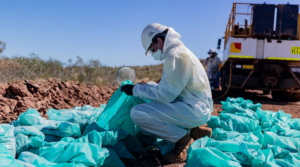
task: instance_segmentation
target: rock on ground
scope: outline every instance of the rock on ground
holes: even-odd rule
[[[14,83],[8,84],[0,84],[0,123],[8,123],[18,118],[21,113],[26,112],[28,108],[33,108],[39,111],[42,116],[47,118],[46,112],[49,108],[62,109],[70,109],[76,106],[90,105],[94,107],[98,107],[102,104],[106,104],[109,99],[114,92],[117,88],[108,87],[104,86],[104,87],[91,86],[83,85],[79,83],[71,81],[67,82],[64,82],[57,79],[50,79],[46,81],[35,82],[27,80],[23,81],[19,81]]]

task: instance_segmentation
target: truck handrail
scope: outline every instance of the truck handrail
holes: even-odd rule
[[[228,23],[226,27],[225,33],[224,48],[225,50],[226,48],[226,44],[230,36],[241,37],[250,37],[251,33],[251,29],[253,13],[253,8],[251,3],[233,3],[233,5],[229,18]],[[249,15],[251,16],[250,23],[249,25],[238,25],[241,26],[245,26],[245,29],[249,28],[249,30],[247,34],[235,34],[234,30],[235,22],[236,15]],[[251,13],[236,13],[236,5],[247,5],[251,6]]]

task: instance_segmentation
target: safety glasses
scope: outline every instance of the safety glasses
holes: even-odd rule
[[[154,48],[152,47],[153,43],[151,43],[148,49],[147,54],[148,56],[149,54],[154,52]]]
[[[153,53],[154,52],[154,48],[152,47],[148,50],[151,51]]]

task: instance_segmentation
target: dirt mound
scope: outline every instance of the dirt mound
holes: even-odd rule
[[[26,111],[29,108],[34,108],[40,112],[43,117],[47,117],[46,111],[50,108],[61,109],[70,109],[76,106],[90,105],[94,107],[98,107],[102,104],[106,103],[117,88],[107,87],[88,86],[75,82],[63,82],[59,80],[55,79],[50,79],[47,81],[42,81],[37,83],[32,81],[26,80],[23,82],[17,82],[10,84],[0,84],[0,123],[7,123],[18,118],[21,113]]]

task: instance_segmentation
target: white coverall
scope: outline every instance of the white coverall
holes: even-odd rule
[[[158,84],[136,84],[133,89],[133,95],[143,99],[152,100],[153,102],[138,105],[132,108],[131,113],[131,117],[137,127],[147,134],[175,143],[188,133],[190,129],[205,124],[210,118],[213,108],[213,104],[210,86],[205,70],[197,57],[179,40],[181,36],[172,28],[170,27],[165,39],[163,51],[163,56],[165,60],[163,72],[161,80]]]
[[[210,57],[211,58],[207,59],[203,62],[203,65],[207,65],[207,75],[209,79],[216,79],[218,74],[218,66],[222,63],[219,57],[215,56],[214,58]]]

